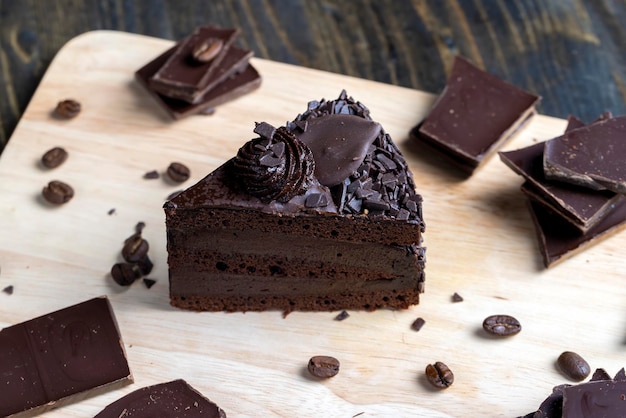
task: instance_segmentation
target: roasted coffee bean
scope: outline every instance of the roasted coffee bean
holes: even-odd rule
[[[194,47],[192,51],[192,55],[193,59],[200,63],[207,63],[214,59],[219,53],[223,47],[223,41],[218,38],[210,38],[199,43]]]
[[[493,315],[486,318],[483,322],[483,329],[488,333],[492,335],[500,337],[509,336],[515,335],[521,331],[521,325],[519,321],[515,318],[511,316],[507,315]]]
[[[565,351],[558,357],[557,364],[564,375],[575,381],[581,381],[588,377],[591,371],[589,364],[577,353],[569,351]]]
[[[43,188],[42,193],[44,199],[50,203],[55,204],[62,204],[68,202],[74,195],[74,191],[72,187],[67,184],[60,181],[54,181],[50,182],[47,186]]]
[[[79,114],[81,110],[81,105],[78,101],[71,99],[67,99],[59,102],[58,103],[55,109],[55,115],[61,118],[68,119],[73,118]]]
[[[60,147],[54,147],[42,155],[41,161],[43,166],[50,169],[55,168],[59,166],[67,159],[68,155],[67,151]]]
[[[127,239],[122,249],[122,255],[125,260],[130,263],[136,263],[140,261],[144,257],[145,257],[149,249],[149,243],[139,235],[135,234]]]
[[[308,371],[314,376],[320,378],[329,378],[334,376],[338,374],[340,365],[339,361],[335,358],[330,356],[314,356],[309,360],[308,367]]]
[[[112,266],[111,273],[113,280],[117,283],[122,286],[128,286],[132,284],[135,280],[141,277],[141,273],[138,266],[136,264],[126,263],[117,263]]]
[[[447,365],[441,362],[435,362],[437,363],[427,365],[425,370],[425,374],[427,379],[430,384],[437,388],[441,389],[446,388],[453,384],[454,380],[454,376],[452,372]]]
[[[183,182],[189,179],[190,175],[190,171],[188,167],[181,163],[176,162],[172,162],[169,166],[167,170],[167,174],[173,181],[178,182]]]
[[[142,275],[149,275],[153,268],[153,264],[148,255],[146,255],[138,261],[137,265]]]

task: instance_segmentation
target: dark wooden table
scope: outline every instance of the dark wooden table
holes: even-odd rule
[[[63,44],[76,35],[90,30],[109,29],[138,33],[170,39],[180,39],[199,25],[209,22],[242,29],[239,44],[254,50],[256,56],[380,81],[437,93],[443,88],[454,54],[462,54],[484,68],[517,85],[541,95],[543,100],[538,110],[542,113],[559,117],[575,114],[588,122],[607,109],[618,115],[626,112],[626,1],[622,0],[348,0],[339,1],[321,0],[156,0],[152,1],[110,0],[0,0],[0,152],[4,147],[50,62]]]

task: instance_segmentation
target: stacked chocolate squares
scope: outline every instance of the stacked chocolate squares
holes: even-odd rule
[[[540,98],[513,85],[479,68],[464,58],[457,56],[443,92],[439,96],[426,118],[411,130],[410,134],[412,138],[442,154],[469,176],[481,166],[527,122],[535,112],[535,108]]]
[[[239,33],[239,29],[224,29],[213,26],[203,26],[135,72],[135,78],[156,100],[161,107],[174,118],[179,119],[197,113],[211,114],[216,106],[237,98],[257,88],[261,82],[260,74],[248,63],[253,54],[252,51],[240,48],[233,44]]]
[[[626,226],[626,159],[626,116],[614,117],[609,113],[604,113],[595,121],[587,125],[575,117],[570,117],[564,135],[517,150],[499,153],[501,160],[514,171],[526,180],[521,189],[528,198],[530,212],[536,231],[545,266],[550,267],[620,230]]]

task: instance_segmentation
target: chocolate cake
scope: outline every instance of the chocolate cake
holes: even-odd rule
[[[374,309],[382,307],[405,308],[417,303],[424,288],[424,249],[421,244],[424,227],[421,207],[422,197],[416,193],[413,178],[401,153],[384,129],[371,119],[367,107],[347,96],[344,90],[336,100],[311,101],[305,112],[278,130],[266,123],[259,123],[254,130],[258,136],[244,145],[235,156],[206,177],[165,204],[171,305],[186,309],[216,311],[305,310]]]

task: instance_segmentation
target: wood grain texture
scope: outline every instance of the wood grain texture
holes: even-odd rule
[[[14,294],[0,293],[0,328],[103,294],[108,294],[118,319],[136,384],[47,413],[47,417],[89,417],[124,394],[147,385],[183,378],[221,406],[230,417],[363,417],[512,417],[533,411],[555,385],[567,381],[554,367],[559,353],[572,349],[587,359],[592,368],[603,367],[613,374],[623,365],[626,329],[626,266],[623,256],[626,234],[619,234],[550,270],[543,270],[531,222],[519,186],[523,181],[496,158],[465,181],[440,160],[408,140],[408,131],[426,114],[435,96],[415,90],[254,58],[254,63],[265,78],[260,90],[219,108],[215,115],[172,122],[133,80],[133,71],[171,45],[169,41],[129,34],[100,31],[79,36],[65,47],[50,66],[0,160],[0,289],[13,284]],[[280,312],[250,313],[193,313],[169,307],[163,205],[165,197],[179,187],[164,180],[143,180],[143,174],[154,169],[162,172],[173,159],[187,164],[193,173],[187,187],[230,158],[251,135],[255,120],[280,125],[306,109],[307,100],[336,97],[343,88],[367,106],[404,152],[425,201],[427,261],[426,291],[419,305],[403,311],[352,312],[344,322],[333,321],[334,313],[292,313],[283,319]],[[148,290],[140,282],[122,290],[107,274],[137,222],[145,221],[156,285]],[[512,149],[554,136],[564,129],[566,121],[539,115],[506,148]],[[502,341],[486,337],[480,326],[486,316],[505,313],[519,318],[523,328],[519,335]],[[63,207],[52,208],[41,203],[40,190],[51,179],[65,180],[76,189],[76,197]],[[340,373],[328,381],[311,380],[305,368],[312,355],[333,355],[341,361]],[[430,388],[423,375],[427,363],[443,361],[455,372],[455,384],[441,393]],[[63,122],[49,116],[59,95],[72,95],[84,104],[78,118]],[[71,155],[61,167],[43,171],[37,162],[43,152],[54,146],[65,146]],[[419,333],[409,327],[418,316],[426,320]],[[465,297],[462,303],[451,303],[454,291]]]
[[[454,54],[462,54],[481,66],[513,83],[543,96],[540,112],[563,118],[571,113],[590,121],[603,111],[610,110],[617,114],[626,113],[626,30],[622,22],[626,21],[626,3],[621,0],[533,0],[517,1],[495,0],[372,0],[347,1],[309,0],[236,0],[228,1],[178,0],[57,0],[53,2],[33,0],[0,0],[0,151],[6,143],[51,60],[64,43],[76,35],[90,30],[111,29],[177,40],[189,34],[196,26],[210,22],[242,28],[240,44],[253,50],[258,57],[379,81],[436,93],[442,88]]]

